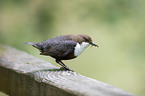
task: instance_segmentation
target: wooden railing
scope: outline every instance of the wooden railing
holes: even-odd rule
[[[0,91],[1,91],[11,96],[135,96],[132,94],[124,91],[118,88],[116,88],[108,84],[86,77],[74,72],[70,71],[60,71],[59,68],[54,66],[49,63],[39,59],[24,52],[18,50],[14,48],[8,46],[0,45]]]

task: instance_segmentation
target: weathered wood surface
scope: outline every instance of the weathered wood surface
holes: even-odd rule
[[[32,56],[26,53],[7,46],[1,45],[0,46],[0,91],[4,92],[10,95],[11,96],[135,96],[132,94],[124,91],[118,88],[116,88],[108,84],[86,77],[74,72],[68,71],[60,71],[57,69],[59,68],[54,66],[49,63]]]

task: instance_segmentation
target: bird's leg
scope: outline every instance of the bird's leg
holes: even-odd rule
[[[56,60],[56,62],[62,66],[64,68],[60,68],[66,70],[72,70],[70,69],[60,60]]]

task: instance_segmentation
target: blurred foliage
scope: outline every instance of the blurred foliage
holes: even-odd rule
[[[54,60],[48,57],[39,56],[39,52],[30,46],[22,44],[25,42],[40,42],[47,39],[60,35],[69,34],[87,34],[92,37],[94,42],[98,44],[101,48],[88,48],[81,56],[74,60],[70,61],[65,61],[69,67],[73,69],[77,72],[86,76],[105,82],[133,93],[141,96],[145,96],[145,48],[145,1],[143,0],[74,0],[70,1],[66,0],[0,0],[0,43],[10,45],[25,51],[54,64],[58,66],[54,61]]]
[[[6,94],[0,91],[0,96],[10,96]]]

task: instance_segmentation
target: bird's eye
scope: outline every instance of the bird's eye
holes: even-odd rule
[[[82,38],[86,41],[87,41],[89,40],[85,37]]]

